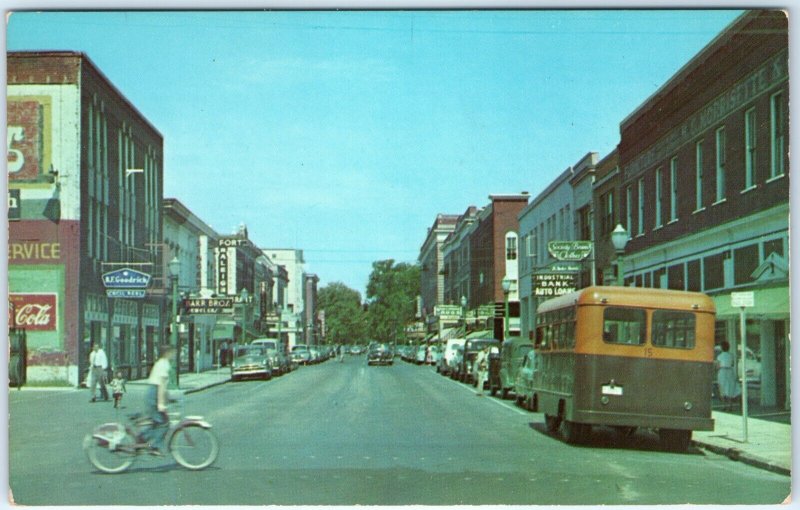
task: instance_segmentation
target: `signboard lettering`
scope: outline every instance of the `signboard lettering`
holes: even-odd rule
[[[59,260],[61,257],[61,244],[58,242],[34,242],[23,241],[19,242],[9,242],[9,260]]]
[[[149,284],[152,275],[128,268],[124,268],[104,273],[102,276],[104,287],[111,289],[145,289]]]
[[[126,298],[141,299],[146,296],[146,289],[141,289],[110,288],[106,289],[106,293],[107,297],[112,298]]]
[[[540,297],[554,297],[576,291],[577,285],[577,275],[570,273],[539,273],[532,276],[534,290],[533,295]]]
[[[227,249],[222,248],[218,248],[218,255],[217,266],[218,270],[217,285],[218,293],[224,295],[228,295],[228,260]]]
[[[53,293],[51,294],[17,294],[11,293],[9,296],[10,305],[9,314],[9,327],[23,328],[29,331],[51,331],[56,330],[57,295]]]
[[[462,307],[459,305],[436,305],[434,308],[434,315],[437,315],[441,318],[451,318],[456,319],[462,317]]]
[[[750,291],[751,292],[731,292],[731,307],[737,308],[754,307],[754,292]]]
[[[20,189],[8,189],[8,218],[10,221],[17,220],[21,219],[21,210]]]
[[[556,259],[560,261],[579,261],[588,257],[592,252],[592,241],[550,241],[548,244],[548,252]]]
[[[193,298],[184,300],[184,307],[188,315],[219,314],[230,313],[233,311],[234,301],[232,298]]]
[[[22,181],[35,181],[39,180],[44,169],[48,168],[50,161],[50,105],[48,97],[9,98],[7,105],[7,168],[9,180]]]

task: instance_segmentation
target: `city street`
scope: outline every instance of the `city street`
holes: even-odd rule
[[[118,413],[107,403],[88,404],[88,391],[10,391],[10,483],[15,503],[30,505],[125,505],[224,504],[261,505],[320,504],[341,505],[364,504],[393,505],[420,504],[772,504],[781,502],[790,492],[790,478],[758,469],[694,448],[684,455],[659,451],[656,436],[645,432],[617,444],[611,431],[597,429],[590,444],[575,448],[545,433],[542,415],[517,409],[511,401],[476,397],[472,388],[436,374],[431,368],[406,364],[398,359],[393,366],[367,366],[364,357],[348,357],[343,365],[335,361],[303,368],[278,379],[225,384],[186,396],[186,414],[204,414],[213,425],[222,447],[217,463],[202,472],[190,472],[176,465],[171,458],[140,457],[127,473],[113,475],[100,474],[87,460],[81,448],[82,437],[96,424],[115,419]],[[119,417],[138,409],[143,387],[130,385]]]

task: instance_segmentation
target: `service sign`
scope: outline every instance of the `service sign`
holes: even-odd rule
[[[533,295],[539,297],[549,298],[573,292],[577,289],[577,275],[572,273],[539,273],[533,275],[532,281],[534,290]]]
[[[9,293],[9,327],[24,329],[30,331],[56,331],[57,293],[25,294]]]
[[[580,261],[586,259],[592,252],[592,241],[549,241],[547,247],[551,256],[560,261]]]
[[[152,275],[128,268],[124,268],[104,273],[102,276],[104,286],[108,289],[145,289],[149,284]]]

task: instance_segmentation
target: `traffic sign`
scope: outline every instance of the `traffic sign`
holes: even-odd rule
[[[751,292],[731,292],[731,306],[736,308],[754,307],[754,292],[750,291]]]

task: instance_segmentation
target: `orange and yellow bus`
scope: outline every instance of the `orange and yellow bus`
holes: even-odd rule
[[[546,427],[552,432],[560,431],[567,442],[582,442],[590,432],[593,425],[611,426],[624,433],[630,433],[639,426],[657,430],[661,441],[667,449],[682,450],[689,446],[692,430],[714,430],[711,415],[711,389],[713,374],[715,308],[711,298],[702,293],[627,287],[589,287],[544,302],[538,307],[536,319],[535,362],[531,408],[545,414]]]

